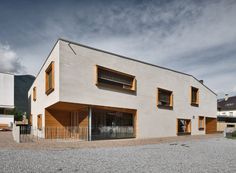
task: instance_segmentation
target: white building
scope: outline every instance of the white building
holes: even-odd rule
[[[12,111],[14,108],[14,75],[10,74],[2,73],[0,73],[0,126],[1,126],[0,128],[6,126],[10,126],[12,125],[14,120],[14,116],[10,114],[12,113]]]
[[[188,134],[195,135],[216,132],[216,119],[217,107],[216,94],[207,87],[201,82],[191,75],[129,58],[93,48],[65,40],[59,39],[53,48],[38,74],[28,94],[31,104],[31,111],[33,123],[33,128],[37,129],[37,135],[47,138],[55,138],[72,131],[70,127],[78,127],[77,135],[82,136],[82,134],[88,135],[88,139],[95,139],[131,137],[141,138],[162,137],[181,135]],[[82,127],[86,131],[81,131]]]
[[[225,97],[226,98],[220,99],[217,101],[218,105],[218,110],[217,115],[220,116],[232,117],[236,117],[236,96],[230,97],[228,97],[227,93]]]
[[[217,101],[218,113],[217,111],[218,119],[218,126],[217,124],[218,131],[225,131],[223,130],[227,127],[236,127],[236,96],[230,97],[229,98],[227,94],[226,93],[225,98],[220,99]]]

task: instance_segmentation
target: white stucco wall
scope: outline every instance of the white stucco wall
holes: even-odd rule
[[[42,118],[43,122],[42,125],[44,128],[45,124],[45,115],[44,117],[45,112],[45,108],[59,101],[59,87],[60,89],[59,82],[59,46],[57,43],[49,55],[45,63],[40,71],[37,76],[30,89],[29,90],[28,95],[30,102],[30,106],[32,117],[32,119],[33,129],[36,134],[37,128],[37,115],[42,114]],[[55,75],[54,73],[55,83],[55,87],[53,92],[48,95],[45,94],[45,71],[52,61],[54,61],[54,67]],[[33,101],[33,88],[36,87],[36,92],[37,98],[36,96],[36,101]],[[39,133],[43,132],[42,131],[38,131],[38,135],[43,137],[43,135]]]
[[[0,73],[0,108],[14,108],[14,75],[10,74]]]
[[[60,51],[59,84],[59,101],[79,103],[94,105],[100,105],[125,108],[137,109],[137,113],[138,137],[141,138],[151,137],[176,136],[176,118],[186,118],[192,120],[192,134],[203,134],[206,132],[198,130],[198,116],[212,117],[216,117],[217,109],[216,95],[192,77],[187,75],[182,74],[149,65],[135,61],[129,60],[105,53],[72,44],[70,44],[76,54],[72,51],[67,42],[59,41]],[[137,82],[137,95],[134,95],[120,92],[98,88],[95,84],[95,65],[99,65],[136,76]],[[158,109],[156,103],[157,87],[173,91],[174,102],[174,110]],[[200,102],[199,107],[194,107],[190,105],[190,87],[192,86],[199,88],[199,92]]]
[[[14,121],[14,115],[0,115],[0,124],[7,124],[9,128],[10,127],[13,125]]]

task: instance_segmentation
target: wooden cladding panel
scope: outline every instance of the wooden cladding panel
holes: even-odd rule
[[[40,113],[37,117],[37,128],[41,130],[42,128],[42,115]]]
[[[79,138],[80,134],[79,133],[80,129],[85,137],[86,136],[88,124],[88,112],[83,110],[84,111],[74,111],[74,112],[58,110],[49,109],[45,109],[45,134],[46,138]]]
[[[30,124],[32,127],[33,122],[32,124],[33,120],[32,117],[33,117],[31,113],[29,116],[29,126]]]
[[[47,110],[46,108],[45,113],[45,125],[46,129],[48,127],[59,127],[70,126],[71,124],[71,119],[70,112],[66,111],[49,110],[49,109]]]
[[[0,128],[8,128],[8,124],[0,124]]]
[[[206,134],[215,133],[217,132],[217,119],[215,118],[211,118],[207,117],[205,118],[206,122]]]
[[[137,120],[137,112],[136,110],[134,114],[133,112],[133,117],[134,115],[133,119],[134,123],[133,121],[134,131],[134,135],[136,138],[138,134],[138,130],[137,127],[138,129]]]
[[[88,127],[88,112],[84,111],[83,112],[79,112],[79,127],[86,128]]]

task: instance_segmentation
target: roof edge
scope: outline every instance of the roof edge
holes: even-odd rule
[[[217,95],[214,91],[209,88],[204,84],[200,82],[197,78],[190,74],[189,74],[175,70],[164,67],[149,63],[144,61],[138,60],[128,57],[124,56],[114,53],[110,52],[100,49],[99,49],[85,45],[72,41],[61,38],[59,38],[56,43],[59,41],[59,40],[62,41],[70,43],[83,47],[94,50],[105,53],[116,56],[122,58],[137,62],[148,65],[152,66],[166,70],[170,71],[184,75],[190,76],[191,77],[197,81],[207,89],[217,96]],[[56,44],[53,46],[55,47]],[[44,62],[43,66],[45,64]]]

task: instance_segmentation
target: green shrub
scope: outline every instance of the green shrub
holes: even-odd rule
[[[232,133],[232,137],[236,137],[236,130]]]

